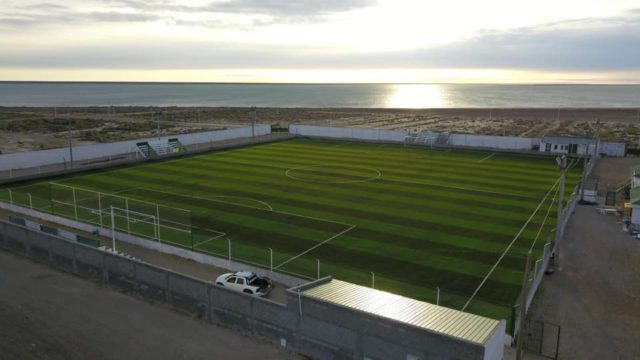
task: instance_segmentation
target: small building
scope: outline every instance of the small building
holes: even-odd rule
[[[586,156],[593,155],[596,153],[598,145],[598,140],[594,138],[571,136],[544,136],[541,141],[540,146],[540,152],[560,154],[579,155]]]

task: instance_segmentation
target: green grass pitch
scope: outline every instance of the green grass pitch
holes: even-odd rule
[[[109,214],[89,210],[117,204],[118,208],[130,207],[130,223],[119,215],[116,222],[119,229],[155,237],[154,217],[160,213],[160,238],[175,245],[226,257],[230,238],[232,259],[270,268],[270,248],[273,253],[273,266],[279,271],[315,278],[319,260],[321,274],[364,285],[371,285],[373,271],[376,288],[431,302],[436,301],[436,288],[440,288],[440,304],[460,310],[548,192],[551,193],[468,307],[468,311],[491,317],[508,319],[520,291],[526,252],[533,247],[534,260],[541,257],[544,244],[553,238],[556,213],[555,192],[552,188],[560,174],[553,157],[480,151],[436,149],[410,146],[307,139],[296,139],[149,163],[16,185],[11,194],[13,201],[89,222],[109,224]],[[574,160],[567,182],[568,195],[579,180],[582,163]],[[71,192],[65,186],[76,186],[76,209],[72,205]],[[101,192],[101,203],[81,188]],[[6,189],[1,192],[2,200],[9,200]]]

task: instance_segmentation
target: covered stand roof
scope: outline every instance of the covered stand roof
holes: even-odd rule
[[[593,138],[584,137],[570,136],[544,136],[541,141],[545,143],[560,144],[594,144],[598,141]]]
[[[333,279],[301,291],[304,296],[313,298],[383,317],[445,335],[478,344],[484,344],[492,337],[499,325],[500,321],[428,303],[370,288],[338,280]]]

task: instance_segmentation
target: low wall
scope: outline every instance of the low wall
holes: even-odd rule
[[[516,150],[533,150],[535,146],[539,146],[541,140],[537,138],[516,137],[508,136],[494,136],[482,135],[460,134],[450,134],[448,145],[453,146],[488,148]]]
[[[396,131],[377,129],[347,128],[303,125],[302,125],[290,125],[289,132],[294,135],[314,137],[345,139],[387,142],[404,142],[409,134],[407,131]],[[540,144],[540,139],[534,138],[503,136],[473,135],[471,134],[449,134],[446,144],[432,144],[435,146],[447,146],[473,148],[481,148],[524,151],[530,151]],[[440,133],[431,133],[437,138]],[[423,145],[431,145],[431,143]]]
[[[218,324],[250,333],[311,357],[322,359],[438,359],[499,359],[478,345],[467,343],[390,320],[305,297],[301,297],[290,291],[287,295],[287,303],[283,304],[226,289],[208,282],[166,269],[64,239],[23,226],[0,220],[0,248],[111,287],[126,293],[165,303],[176,309],[214,324]]]
[[[16,170],[24,168],[43,167],[54,164],[69,163],[71,155],[69,148],[58,148],[53,149],[0,155],[0,171]],[[73,162],[121,156],[131,158],[138,152],[136,143],[146,141],[158,141],[158,137],[126,141],[78,146],[73,147]],[[171,138],[177,138],[185,146],[202,143],[209,143],[236,138],[266,135],[271,133],[271,127],[267,125],[259,125],[254,128],[248,127],[234,129],[187,134],[166,136],[162,136],[159,140],[166,141]]]
[[[351,139],[386,142],[404,142],[407,135],[407,131],[396,131],[376,129],[346,128],[302,125],[289,125],[289,134],[313,137],[333,138],[342,139]]]
[[[598,149],[598,153],[608,156],[615,157],[626,157],[626,143],[604,142],[600,142]]]

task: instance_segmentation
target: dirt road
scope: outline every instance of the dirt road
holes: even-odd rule
[[[303,358],[267,342],[181,315],[163,306],[150,304],[16,256],[0,250],[0,358],[5,359],[199,359],[301,359]]]
[[[545,278],[538,296],[530,313],[531,318],[559,324],[561,328],[559,359],[640,359],[640,240],[633,239],[628,233],[622,231],[622,226],[614,215],[601,215],[594,206],[584,206],[578,205],[575,213],[569,223],[561,248],[561,263],[563,270]]]

